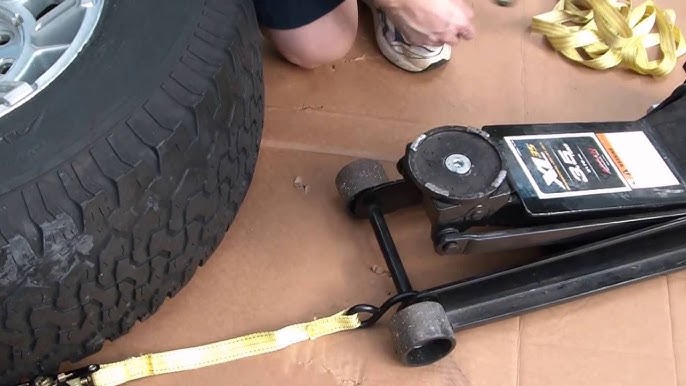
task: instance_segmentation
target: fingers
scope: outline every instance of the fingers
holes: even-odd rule
[[[401,29],[401,32],[404,38],[408,43],[412,45],[435,46],[439,46],[443,44],[441,37],[438,37],[421,33],[418,33],[414,31]]]
[[[459,29],[458,34],[460,37],[466,40],[473,40],[476,34],[475,29],[473,25],[469,24]]]
[[[463,12],[463,18],[456,23],[457,27],[456,34],[462,38],[466,40],[470,40],[474,38],[476,33],[475,28],[472,22],[474,15],[472,10],[468,6],[462,10]]]
[[[474,39],[476,34],[474,26],[471,23],[467,22],[465,23],[459,23],[449,28],[443,32],[431,34],[426,34],[411,30],[406,32],[402,30],[403,35],[410,44],[418,45],[439,46],[446,44],[455,45],[464,40],[470,40]]]
[[[445,44],[456,45],[463,40],[470,40],[475,37],[475,33],[473,27],[457,27],[448,32],[437,35],[429,35],[409,32],[407,33],[402,33],[407,42],[413,45],[419,45],[439,47]]]
[[[475,38],[476,33],[475,28],[472,22],[473,14],[470,8],[464,8],[453,17],[453,24],[447,33],[445,33],[438,39],[440,44],[449,44],[454,45],[463,40],[471,40]]]
[[[440,39],[440,44],[436,44],[439,45],[446,44],[455,45],[459,43],[461,39],[459,34],[447,34]]]
[[[431,39],[431,45],[436,46],[446,44],[455,45],[459,43],[464,40],[470,40],[474,39],[475,35],[474,27],[470,25],[464,26],[457,26],[449,32],[443,34],[439,37]]]
[[[456,8],[460,10],[458,14],[455,16],[457,20],[456,22],[457,26],[456,34],[462,39],[469,40],[473,39],[475,36],[475,29],[472,20],[474,17],[474,13],[473,9],[465,4],[463,0],[454,0]]]
[[[442,9],[442,12],[438,12],[434,8],[429,15],[435,17],[424,25],[420,23],[397,23],[397,27],[403,35],[408,43],[415,45],[434,46],[436,47],[445,44],[455,45],[461,42],[459,41],[475,39],[475,30],[472,20],[474,16],[473,10],[468,6],[464,4],[463,0],[433,0],[437,2],[436,7]],[[442,8],[438,6],[442,4]]]

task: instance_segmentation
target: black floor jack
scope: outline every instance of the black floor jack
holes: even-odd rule
[[[338,190],[351,214],[370,221],[398,293],[381,306],[357,305],[349,311],[370,315],[363,325],[370,326],[394,305],[400,306],[389,322],[396,350],[403,363],[412,366],[427,365],[443,358],[455,348],[454,332],[509,317],[686,268],[686,83],[677,88],[668,98],[638,121],[487,126],[480,129],[465,127],[440,127],[424,133],[407,146],[405,154],[396,165],[402,179],[390,182],[379,162],[365,159],[355,161],[341,170],[336,179]],[[431,235],[438,255],[486,253],[540,246],[545,256],[531,263],[421,291],[414,291],[383,216],[410,206],[423,206],[431,222]]]

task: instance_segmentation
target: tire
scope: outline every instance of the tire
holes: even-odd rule
[[[137,320],[143,320],[155,313],[167,297],[175,295],[214,252],[238,211],[251,183],[261,137],[264,110],[260,37],[252,0],[164,0],[108,0],[93,35],[74,62],[43,91],[0,120],[0,385],[11,385],[39,374],[55,372],[61,363],[76,361],[100,350],[105,340],[113,340],[129,331]]]

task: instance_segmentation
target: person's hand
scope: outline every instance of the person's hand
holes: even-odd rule
[[[475,37],[475,31],[472,23],[473,11],[461,0],[374,0],[374,5],[382,9],[389,19],[394,23],[396,27],[411,44],[437,46],[445,44],[456,44],[462,39],[469,40]]]

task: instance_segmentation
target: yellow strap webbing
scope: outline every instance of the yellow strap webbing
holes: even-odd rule
[[[94,386],[118,386],[134,380],[152,376],[196,369],[232,361],[252,356],[273,352],[303,341],[312,340],[339,332],[359,328],[361,324],[358,314],[348,315],[343,311],[332,316],[304,323],[289,326],[276,331],[253,334],[211,344],[165,352],[144,355],[113,363],[103,365],[92,376]]]
[[[674,10],[663,10],[650,0],[633,9],[631,0],[560,0],[552,11],[533,17],[532,30],[545,36],[554,49],[570,60],[597,70],[606,70],[621,64],[642,75],[662,76],[670,73],[677,64],[677,58],[686,53],[686,42],[679,28],[675,26],[676,16]],[[659,46],[660,58],[653,60],[648,59],[648,48]],[[657,27],[657,32],[653,32],[653,27]]]

